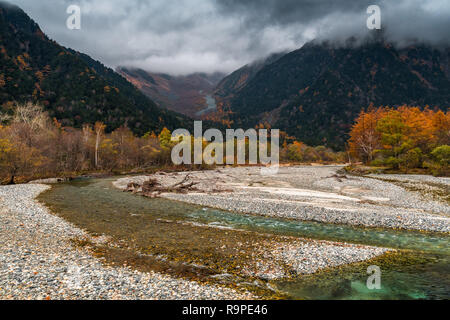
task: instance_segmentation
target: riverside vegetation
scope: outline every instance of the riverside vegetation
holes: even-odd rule
[[[153,131],[141,137],[135,136],[129,128],[123,126],[109,133],[105,133],[106,125],[98,121],[94,126],[86,124],[80,130],[72,127],[64,127],[55,119],[51,119],[42,107],[29,103],[24,105],[17,105],[12,115],[3,115],[3,126],[0,126],[0,175],[4,181],[11,184],[37,178],[44,178],[57,175],[62,176],[69,176],[92,172],[106,172],[111,173],[115,171],[147,168],[153,165],[163,166],[170,161],[170,153],[169,144],[171,135],[167,129],[163,129],[158,137]]]
[[[171,133],[167,128],[163,128],[158,136],[154,131],[137,137],[127,126],[122,126],[109,133],[106,124],[97,121],[94,125],[84,124],[81,129],[63,126],[57,119],[51,119],[41,106],[31,103],[15,105],[13,113],[1,115],[0,136],[0,177],[4,184],[57,176],[70,177],[93,172],[114,173],[151,171],[155,168],[172,167],[171,150],[175,144],[171,139]],[[376,108],[371,107],[366,111],[361,112],[352,129],[346,152],[336,152],[324,146],[311,147],[282,133],[281,140],[280,161],[292,163],[344,163],[360,161],[373,166],[381,166],[395,171],[429,173],[436,175],[449,175],[450,153],[450,114],[429,109],[422,110],[415,107],[403,106],[397,109],[384,107]],[[181,167],[181,169],[202,169],[204,165]],[[203,141],[203,147],[207,145],[208,141]]]
[[[446,176],[450,175],[450,113],[439,110],[432,110],[428,107],[422,110],[417,107],[402,106],[396,109],[387,107],[375,108],[371,105],[368,110],[360,113],[351,131],[349,143],[350,151],[355,158],[373,166],[385,166],[397,171],[401,170],[406,173],[414,169],[419,169],[423,172]]]
[[[11,114],[5,114],[1,116],[2,124],[0,128],[0,176],[4,183],[11,184],[30,180],[57,176],[70,177],[93,172],[108,173],[137,172],[150,171],[154,168],[171,167],[171,150],[175,143],[171,141],[171,131],[164,127],[158,135],[154,132],[149,132],[141,136],[136,136],[127,126],[122,126],[109,133],[106,125],[102,122],[97,122],[93,125],[84,124],[81,129],[64,126],[56,119],[51,119],[41,106],[31,103],[15,105]],[[299,145],[303,154],[302,158],[306,161],[337,161],[342,155],[324,147],[309,147],[295,141],[289,144],[285,143],[281,154],[284,159],[296,159],[294,152]],[[184,169],[205,167],[193,165],[181,168]],[[206,146],[206,141],[202,144]]]

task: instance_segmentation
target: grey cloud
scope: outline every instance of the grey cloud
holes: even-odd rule
[[[365,36],[368,31],[366,27],[366,8],[371,4],[379,4],[382,10],[382,20],[388,38],[401,44],[415,39],[434,43],[449,44],[450,16],[450,3],[446,0],[390,0],[241,0],[127,0],[9,0],[24,9],[42,28],[50,37],[64,45],[88,54],[112,67],[123,65],[139,67],[153,71],[174,74],[185,74],[195,72],[230,72],[249,62],[279,51],[293,50],[302,46],[305,42],[316,38],[323,39],[344,40],[350,36]],[[70,4],[79,4],[82,9],[82,31],[70,31],[65,27],[66,9]]]
[[[303,1],[295,0],[248,0],[244,1],[234,0],[218,0],[217,2],[219,7],[222,12],[240,15],[244,12],[244,18],[249,25],[262,26],[269,24],[276,24],[283,25],[301,22],[301,23],[306,24],[322,18],[330,14],[338,12],[350,12],[362,14],[368,6],[377,2],[373,0],[344,0],[346,1],[338,0],[331,1],[329,0],[307,0]]]

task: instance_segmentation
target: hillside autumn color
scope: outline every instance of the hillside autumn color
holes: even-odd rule
[[[51,119],[41,106],[30,103],[15,105],[13,115],[3,114],[0,120],[3,124],[0,128],[0,180],[6,183],[58,176],[74,176],[82,173],[102,172],[144,171],[150,168],[171,165],[171,150],[174,144],[171,140],[171,132],[164,127],[159,135],[150,132],[141,137],[137,136],[126,126],[122,126],[108,134],[106,124],[98,122],[94,125],[84,124],[81,129],[63,126],[57,119]],[[361,112],[350,133],[349,152],[336,152],[324,146],[309,146],[282,132],[281,161],[299,163],[344,163],[350,160],[358,160],[370,165],[389,167],[396,170],[425,169],[436,175],[448,175],[450,162],[450,112],[404,106],[396,109],[387,107],[374,108],[373,106],[366,111]],[[203,145],[208,145],[204,140]]]
[[[140,137],[135,136],[129,128],[122,126],[110,133],[105,133],[106,126],[98,121],[94,126],[86,124],[80,129],[69,127],[63,127],[60,122],[49,117],[42,107],[30,103],[16,106],[13,116],[2,116],[3,127],[0,124],[0,179],[5,183],[56,176],[70,176],[86,172],[111,172],[115,170],[122,170],[139,169],[169,164],[170,158],[170,150],[164,145],[168,135],[170,141],[170,132],[164,128],[158,138],[153,132]]]
[[[50,117],[43,107],[32,103],[14,105],[12,115],[0,113],[0,145],[0,180],[4,183],[12,183],[26,181],[33,179],[53,177],[70,177],[85,173],[102,172],[115,173],[134,171],[144,171],[149,169],[172,165],[171,158],[171,152],[176,143],[171,141],[172,135],[168,128],[163,128],[158,136],[154,133],[150,132],[141,137],[137,136],[126,126],[122,126],[109,133],[105,124],[97,121],[94,125],[84,124],[81,129],[64,126],[57,120]],[[280,154],[282,161],[297,162],[328,162],[345,161],[345,154],[335,152],[323,146],[311,147],[286,136]],[[207,146],[209,142],[203,141],[203,147]],[[248,156],[248,141],[246,141],[246,151]]]
[[[187,119],[183,116],[159,107],[118,73],[86,55],[64,47],[47,37],[36,23],[22,9],[0,1],[0,112],[7,113],[12,111],[15,104],[31,102],[42,105],[52,118],[56,118],[63,126],[81,128],[86,123],[93,125],[97,122],[104,122],[110,131],[116,129],[125,124],[137,135],[142,135],[149,131],[158,131],[165,126],[171,129],[188,126]]]
[[[448,175],[449,171],[450,157],[450,113],[428,108],[422,109],[405,105],[395,109],[387,107],[374,108],[370,107],[368,111],[361,112],[350,132],[349,146],[351,155],[367,164],[387,166],[397,170],[402,169],[407,170],[416,168],[429,169],[432,173],[440,175]]]

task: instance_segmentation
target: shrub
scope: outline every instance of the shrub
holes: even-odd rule
[[[422,152],[420,148],[415,148],[408,151],[403,155],[401,157],[402,164],[404,165],[406,169],[409,169],[422,167]]]
[[[440,146],[434,149],[431,154],[436,162],[440,165],[443,166],[449,166],[450,164],[450,146],[446,145],[442,145],[444,146]]]

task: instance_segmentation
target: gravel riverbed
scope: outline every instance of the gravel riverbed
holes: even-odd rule
[[[247,266],[246,271],[249,275],[271,280],[276,280],[289,277],[290,276],[312,274],[320,270],[349,264],[369,260],[388,252],[396,250],[369,246],[316,240],[298,239],[294,241],[275,243],[267,242],[260,246],[258,251],[254,253],[253,266]]]
[[[72,239],[90,238],[88,234],[62,219],[50,213],[48,209],[34,200],[42,191],[48,190],[49,186],[38,184],[26,184],[28,185],[0,186],[0,299],[148,299],[248,299],[255,298],[252,294],[212,285],[205,285],[152,272],[144,273],[132,270],[126,267],[109,267],[104,265],[101,260],[92,256],[87,250],[73,245]]]
[[[450,185],[450,179],[424,176],[383,175],[379,178],[391,180],[386,181],[373,177],[360,177],[342,174],[339,166],[300,166],[296,167],[281,167],[277,175],[271,176],[262,176],[258,167],[223,168],[211,171],[174,173],[168,174],[163,173],[154,175],[123,178],[115,182],[116,188],[125,189],[129,182],[141,183],[150,178],[154,178],[163,186],[169,187],[189,176],[189,181],[194,183],[197,190],[186,193],[164,193],[159,196],[171,199],[226,210],[259,215],[328,223],[346,224],[359,226],[442,232],[446,233],[450,232],[450,207],[446,201],[432,196],[437,193],[446,194]],[[408,179],[409,184],[413,184],[415,191],[402,187],[403,179]]]
[[[133,270],[128,267],[114,267],[104,264],[101,258],[94,257],[87,249],[74,244],[73,239],[81,239],[97,242],[109,237],[103,236],[94,239],[89,234],[50,212],[47,208],[34,200],[38,195],[51,187],[41,184],[28,184],[0,187],[0,276],[0,299],[152,299],[251,299],[257,297],[246,291],[238,291],[220,286],[206,285],[153,272],[146,273]],[[350,244],[288,237],[280,237],[278,241],[270,240],[258,244],[242,267],[242,275],[270,280],[286,278],[296,275],[313,273],[321,269],[368,260],[386,253],[389,249]]]

